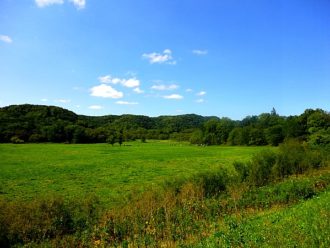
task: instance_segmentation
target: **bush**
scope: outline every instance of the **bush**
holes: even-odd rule
[[[20,144],[24,143],[24,140],[23,140],[16,136],[14,136],[10,139],[11,143],[16,144]]]
[[[69,235],[81,233],[88,228],[90,228],[97,222],[98,214],[97,208],[99,210],[98,201],[94,198],[87,197],[83,200],[77,201],[73,200],[69,203],[65,202],[63,198],[57,197],[49,199],[36,200],[32,202],[7,202],[4,200],[0,200],[0,247],[9,247],[18,244],[25,244],[33,242],[39,243],[48,239],[52,239]]]
[[[276,162],[277,154],[269,150],[265,150],[253,156],[250,166],[250,171],[248,179],[251,184],[257,186],[261,186],[267,184],[270,180],[271,182],[271,177],[272,169]]]
[[[245,181],[248,177],[250,173],[250,169],[248,165],[248,164],[241,162],[235,161],[233,164],[234,167],[237,173],[239,178],[238,181],[241,182]]]

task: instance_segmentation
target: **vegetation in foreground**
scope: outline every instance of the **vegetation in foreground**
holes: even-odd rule
[[[107,209],[102,209],[95,199],[67,203],[60,199],[38,201],[23,206],[13,203],[2,202],[0,217],[2,246],[15,245],[69,247],[85,246],[140,247],[190,247],[206,245],[210,247],[247,246],[274,246],[277,239],[281,245],[299,246],[329,247],[329,239],[327,235],[330,231],[328,197],[327,191],[330,183],[329,154],[294,142],[281,146],[278,152],[264,151],[252,157],[251,161],[234,163],[234,170],[227,167],[217,171],[201,173],[184,180],[169,182],[160,190],[148,191],[134,199],[124,206]],[[302,219],[297,222],[298,232],[293,224],[284,226],[291,219],[281,210],[299,203],[288,212]],[[310,238],[301,235],[309,232]],[[298,202],[313,199],[303,204]],[[253,230],[259,232],[254,235]]]

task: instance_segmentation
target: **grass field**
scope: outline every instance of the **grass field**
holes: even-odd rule
[[[273,208],[265,211],[257,212],[253,215],[245,218],[235,217],[228,218],[222,223],[217,231],[212,237],[205,240],[195,247],[205,248],[218,247],[329,247],[330,243],[330,192],[326,191],[317,197],[307,201],[301,202],[293,207],[279,208]]]
[[[105,205],[113,205],[131,193],[142,191],[146,188],[161,185],[165,180],[188,177],[198,172],[214,170],[222,166],[230,166],[234,160],[248,160],[254,153],[266,148],[256,147],[232,147],[222,146],[202,147],[181,143],[165,141],[148,141],[147,143],[131,142],[120,147],[119,145],[97,144],[76,145],[68,144],[26,144],[22,145],[0,144],[0,197],[10,200],[29,200],[54,194],[68,198],[77,197],[83,197],[89,194],[96,194]]]

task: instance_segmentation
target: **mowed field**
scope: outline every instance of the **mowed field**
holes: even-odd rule
[[[255,153],[263,149],[275,149],[267,147],[235,147],[223,146],[201,147],[183,143],[164,141],[148,141],[147,143],[135,142],[126,143],[122,146],[105,144],[25,144],[21,145],[5,144],[0,144],[0,197],[9,200],[17,200],[28,201],[36,198],[47,197],[54,195],[63,196],[67,198],[84,197],[91,194],[97,196],[106,205],[115,205],[129,195],[143,191],[151,187],[157,187],[165,181],[180,178],[186,178],[194,174],[205,171],[211,171],[223,166],[232,166],[232,162],[248,160]]]

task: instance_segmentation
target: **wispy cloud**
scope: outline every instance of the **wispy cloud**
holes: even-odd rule
[[[35,0],[35,4],[36,3],[38,7],[45,7],[51,5],[58,4],[62,4],[65,2],[62,0]]]
[[[13,42],[11,38],[12,37],[10,37],[6,35],[0,35],[0,41],[2,41],[6,43],[12,43]]]
[[[193,92],[193,90],[189,88],[185,90],[187,91],[185,92]]]
[[[166,85],[162,84],[157,84],[159,85],[153,85],[151,88],[151,89],[156,90],[164,91],[165,90],[173,90],[178,88],[179,86],[175,84]]]
[[[138,87],[132,90],[134,91],[134,92],[138,94],[140,94],[144,93],[144,90],[142,90]]]
[[[47,102],[49,100],[45,98],[42,99],[39,99],[43,102]]]
[[[102,76],[98,77],[98,81],[99,79],[100,83],[105,84],[111,83],[112,84],[120,84],[125,87],[131,88],[140,86],[140,81],[136,78],[135,77],[127,79],[123,78],[112,77],[111,75],[104,75],[106,76]]]
[[[207,55],[208,53],[208,51],[206,50],[200,50],[196,49],[191,52],[196,55],[201,55],[199,56],[203,55]]]
[[[85,0],[70,0],[68,1],[72,2],[77,9],[81,9],[85,8],[86,2]]]
[[[89,109],[98,110],[103,109],[103,106],[97,105],[92,105],[88,107]],[[79,107],[80,107],[80,106],[79,105]]]
[[[95,86],[90,89],[91,93],[91,96],[106,98],[111,98],[116,99],[121,98],[125,95],[122,92],[118,91],[110,86],[105,84],[100,84],[102,85]]]
[[[106,76],[102,76],[98,77],[98,80],[102,83],[111,83],[111,76],[109,75],[104,75]]]
[[[197,99],[196,102],[199,103],[203,103],[204,101],[204,99],[200,98],[202,99]]]
[[[136,105],[139,103],[137,102],[120,101],[117,101],[116,104],[123,105]]]
[[[173,99],[178,100],[183,99],[183,96],[178,94],[173,94],[169,95],[163,96],[164,99]]]
[[[149,63],[152,64],[158,63],[159,64],[164,64],[162,63],[174,65],[177,63],[173,58],[172,56],[172,52],[170,49],[166,49],[161,53],[154,52],[152,53],[145,53],[141,56],[145,59],[149,60]]]
[[[62,103],[68,103],[72,101],[69,99],[56,99],[55,102]]]
[[[198,96],[202,96],[206,95],[206,92],[205,91],[201,91],[196,94]]]
[[[52,5],[59,4],[63,4],[64,2],[64,0],[35,0],[36,5],[41,8],[44,7],[46,7]],[[85,8],[86,2],[86,0],[67,0],[70,2],[78,9],[82,9]]]

